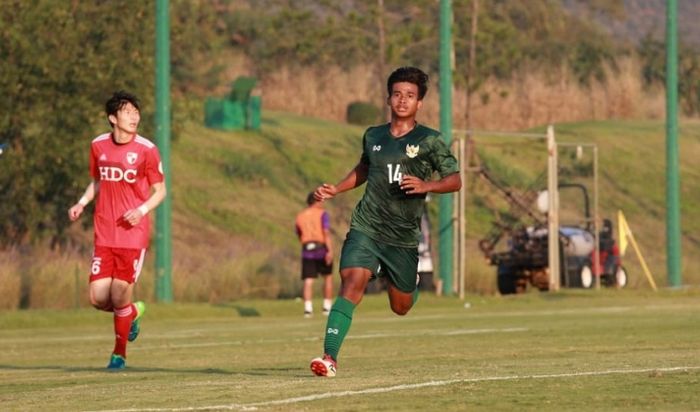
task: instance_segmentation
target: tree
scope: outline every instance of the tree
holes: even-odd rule
[[[47,0],[5,2],[0,11],[0,88],[4,95],[0,102],[0,141],[8,143],[8,150],[0,162],[0,196],[4,204],[0,211],[0,245],[21,244],[47,237],[55,244],[65,239],[68,207],[76,201],[89,180],[87,173],[87,158],[90,139],[108,128],[103,111],[103,103],[115,89],[129,89],[141,96],[147,109],[150,105],[153,87],[153,34],[143,29],[142,21],[152,19],[153,7],[125,0],[93,3],[57,2]],[[121,19],[112,11],[129,8],[132,18]],[[145,109],[145,120],[152,110]]]

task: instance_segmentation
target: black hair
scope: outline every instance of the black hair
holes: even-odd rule
[[[391,96],[394,84],[400,82],[406,82],[415,84],[418,88],[419,96],[418,100],[422,100],[427,93],[429,76],[421,70],[415,67],[400,67],[390,74],[387,83],[387,87],[388,95]]]
[[[312,205],[317,202],[314,196],[314,192],[310,192],[307,196],[307,205],[311,206]]]
[[[122,90],[115,92],[105,104],[105,111],[108,117],[111,115],[116,115],[117,112],[123,108],[126,104],[131,103],[136,109],[140,111],[140,104],[138,98],[134,95]],[[110,120],[110,124],[112,127],[114,126]]]

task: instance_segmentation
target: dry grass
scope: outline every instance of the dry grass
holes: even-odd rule
[[[246,297],[277,298],[282,290],[282,277],[275,273],[274,267],[285,267],[285,262],[268,263],[275,259],[270,253],[262,252],[253,252],[244,259],[228,259],[211,255],[199,256],[195,263],[192,255],[186,255],[175,259],[173,271],[173,290],[175,301],[221,303]]]
[[[0,309],[18,309],[20,301],[21,280],[19,266],[19,254],[16,250],[12,249],[10,251],[0,252],[0,297]]]
[[[664,93],[659,89],[648,91],[643,89],[639,63],[634,57],[619,58],[617,70],[606,68],[606,82],[592,81],[589,87],[580,84],[566,67],[562,67],[550,74],[526,68],[508,81],[489,80],[472,97],[473,128],[497,130],[518,130],[544,124],[590,120],[638,118],[662,118],[664,111]],[[286,111],[304,115],[338,121],[344,121],[347,106],[354,101],[367,101],[379,106],[385,102],[384,79],[380,81],[373,67],[359,67],[345,71],[337,67],[331,67],[320,73],[311,68],[295,70],[283,66],[278,71],[263,79],[261,86],[264,106],[268,109]],[[439,100],[438,79],[436,75],[431,78],[430,87],[420,118],[423,122],[435,126],[439,125]],[[463,129],[466,100],[465,90],[458,88],[453,93],[454,127]]]
[[[301,284],[296,277],[289,276],[289,268],[298,266],[298,262],[282,252],[274,250],[254,251],[252,245],[236,248],[236,258],[231,258],[224,248],[198,248],[184,252],[185,245],[175,245],[174,250],[172,283],[174,300],[181,302],[207,302],[217,304],[237,299],[255,297],[264,298],[295,297],[301,289]],[[38,308],[65,309],[80,307],[89,307],[88,292],[88,272],[90,255],[72,251],[53,251],[47,248],[37,248],[23,253],[13,249],[0,252],[0,309]],[[150,249],[135,291],[135,299],[151,301],[155,295],[155,253]]]
[[[339,121],[345,121],[347,107],[351,102],[361,101],[373,103],[378,106],[382,103],[386,93],[375,72],[371,67],[359,66],[353,69],[346,71],[338,67],[325,67],[323,72],[318,72],[312,68],[306,68],[301,70],[282,67],[278,71],[263,79],[261,85],[263,104],[265,108],[290,112],[307,116]]]
[[[88,305],[87,292],[88,285],[87,278],[89,258],[84,258],[76,251],[71,250],[65,251],[51,250],[47,247],[36,247],[28,251],[19,251],[15,249],[0,251],[0,303],[0,308],[11,309],[36,307],[58,309],[71,308]]]

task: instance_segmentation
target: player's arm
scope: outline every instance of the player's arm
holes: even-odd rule
[[[68,212],[69,218],[71,221],[75,221],[80,217],[83,212],[86,205],[95,198],[96,193],[98,192],[99,186],[99,182],[93,180],[87,187],[84,193],[78,202],[71,207]]]
[[[152,193],[148,200],[137,208],[127,211],[123,217],[127,221],[133,226],[137,225],[146,214],[157,207],[162,202],[166,195],[166,190],[165,181],[154,183],[151,185]]]
[[[454,192],[460,190],[462,185],[459,173],[453,173],[438,180],[430,181],[425,181],[415,176],[407,175],[403,176],[400,187],[407,194],[419,194],[431,192],[434,193],[445,193]]]
[[[324,212],[322,219],[322,223],[324,236],[324,242],[327,250],[326,254],[324,258],[326,264],[328,265],[332,264],[333,260],[333,248],[332,237],[330,231],[330,219],[327,213],[328,212]]]
[[[347,176],[335,185],[327,184],[325,183],[317,188],[313,196],[318,200],[325,200],[330,199],[339,194],[357,187],[365,183],[367,179],[369,166],[361,160],[347,175]]]
[[[327,251],[325,258],[325,264],[330,265],[333,261],[334,252],[333,249],[332,237],[330,231],[327,229],[324,230],[325,236],[325,243]]]

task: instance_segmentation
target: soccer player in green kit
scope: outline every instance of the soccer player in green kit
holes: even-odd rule
[[[404,315],[411,309],[417,297],[418,240],[420,235],[420,221],[427,192],[446,193],[458,191],[461,187],[457,161],[442,140],[439,132],[417,123],[416,117],[427,91],[428,76],[418,68],[403,67],[394,71],[387,80],[388,104],[391,109],[391,123],[368,128],[363,137],[363,150],[359,163],[337,185],[323,184],[313,193],[318,200],[326,200],[366,183],[365,193],[353,212],[350,227],[342,249],[340,263],[341,287],[337,298],[332,307],[325,330],[324,355],[311,361],[310,367],[314,375],[332,377],[336,375],[338,351],[351,325],[353,310],[360,302],[371,276],[386,276],[391,310],[398,315]],[[434,172],[438,173],[439,179],[431,180]]]

